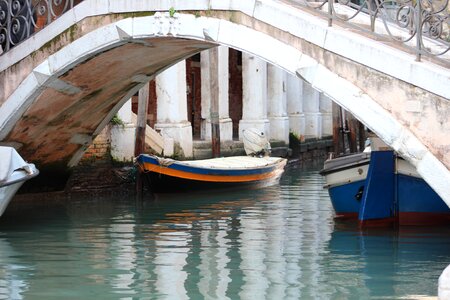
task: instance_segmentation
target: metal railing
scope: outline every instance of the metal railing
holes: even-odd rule
[[[9,50],[21,42],[29,38],[34,33],[42,29],[58,17],[78,4],[82,0],[0,0],[0,54]]]
[[[450,60],[450,31],[449,0],[408,0],[392,1],[370,0],[319,0],[315,2],[308,0],[291,0],[291,2],[312,9],[328,17],[330,27],[335,19],[388,39],[403,43],[415,53],[419,62],[422,55],[439,57],[448,64]],[[18,44],[46,26],[59,16],[83,0],[0,0],[0,55]]]
[[[292,0],[291,2],[307,7],[316,11],[325,16],[329,19],[329,27],[336,20],[343,22],[364,31],[374,34],[383,39],[388,40],[395,41],[403,44],[414,52],[416,56],[416,60],[420,61],[422,55],[425,55],[438,58],[447,64],[450,62],[449,52],[450,48],[450,13],[449,0],[407,0],[391,1],[369,0],[320,0],[316,1],[302,0]]]

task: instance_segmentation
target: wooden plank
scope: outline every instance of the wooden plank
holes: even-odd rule
[[[342,147],[340,138],[342,130],[342,124],[340,116],[341,115],[340,111],[341,109],[339,105],[334,102],[332,104],[332,112],[333,132],[333,147],[335,156],[338,156],[341,152]]]
[[[347,116],[348,124],[348,131],[349,129],[348,135],[348,139],[349,143],[350,153],[355,153],[358,151],[357,146],[357,141],[358,121],[352,114],[348,112],[346,115]]]
[[[135,146],[135,157],[145,152],[145,133],[147,116],[149,93],[149,83],[147,83],[139,90],[138,105],[138,109],[136,129]],[[139,169],[136,175],[136,191],[138,198],[142,198],[143,184],[143,178]]]
[[[212,157],[220,157],[220,130],[219,107],[219,75],[218,64],[219,62],[218,47],[214,47],[209,50],[209,69],[210,81],[209,79],[210,87],[210,111],[211,125],[212,147]]]

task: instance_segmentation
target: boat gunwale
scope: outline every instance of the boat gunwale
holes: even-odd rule
[[[286,166],[287,160],[283,158],[279,158],[278,160],[272,162],[268,162],[268,164],[261,166],[245,168],[246,167],[236,168],[213,168],[194,166],[189,165],[185,164],[181,161],[174,160],[170,165],[165,166],[159,162],[158,157],[144,154],[138,155],[137,162],[140,163],[146,163],[157,166],[163,168],[173,169],[173,170],[195,174],[209,175],[220,176],[235,176],[252,175],[263,174],[268,173],[278,168]],[[143,159],[147,158],[148,160]]]
[[[320,171],[319,170],[319,174],[323,176],[326,175],[333,173],[337,173],[338,172],[343,171],[357,167],[367,165],[370,163],[370,157],[369,159],[365,159],[365,160],[346,164],[341,166],[336,166],[328,168],[325,168]]]
[[[27,175],[13,180],[2,182],[0,184],[0,188],[6,187],[20,182],[24,182],[30,179],[35,177],[39,174],[39,170],[33,165],[33,173]],[[21,169],[17,170],[16,169],[13,173],[17,171],[21,171],[26,172],[25,170]]]

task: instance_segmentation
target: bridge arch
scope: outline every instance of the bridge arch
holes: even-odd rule
[[[118,20],[91,19],[83,25],[94,27],[89,32],[71,41],[30,69],[28,74],[0,103],[0,141],[21,143],[27,146],[28,157],[39,156],[43,163],[51,164],[60,161],[69,164],[74,164],[95,135],[101,130],[126,100],[144,84],[161,71],[196,52],[221,44],[255,55],[306,81],[349,111],[416,167],[418,172],[450,206],[450,193],[447,188],[450,182],[448,148],[445,143],[436,148],[430,147],[433,141],[428,141],[421,135],[422,131],[407,125],[407,115],[400,111],[401,107],[386,107],[386,101],[380,101],[380,96],[373,86],[362,85],[363,81],[353,78],[353,74],[345,76],[346,68],[357,65],[359,70],[366,66],[351,61],[327,50],[322,41],[315,44],[285,32],[278,34],[284,29],[251,21],[247,15],[240,15],[238,21],[230,19],[236,16],[234,12],[226,19],[219,13],[215,16],[207,16],[209,11],[203,11],[201,16],[191,13],[178,13],[174,15],[167,13],[150,13],[146,16],[124,15]],[[107,91],[103,88],[88,91],[78,100],[76,96],[86,87],[73,85],[73,74],[79,71],[89,72],[88,62],[105,63],[114,56],[114,52],[127,47],[130,54],[147,53],[144,49],[150,49],[166,43],[166,49],[173,48],[173,52],[163,53],[159,60],[143,62],[141,68],[132,68],[122,74],[130,79],[116,91],[110,86]],[[57,148],[51,153],[44,149],[48,145],[39,141],[27,141],[34,137],[25,133],[33,126],[39,126],[37,117],[47,109],[54,110],[54,118],[48,123],[53,127],[40,128],[50,132],[41,134],[43,138],[52,141],[59,130],[64,133],[58,137],[60,142],[69,145],[56,154]],[[414,92],[449,111],[447,90],[433,90],[430,94],[426,82],[418,92],[413,77],[409,83],[396,82],[405,95],[399,95],[405,99]],[[101,93],[114,99],[101,107],[96,109],[95,120],[85,121],[83,115],[90,110],[82,109],[83,104]],[[54,95],[67,97],[68,101],[75,101],[77,105],[59,106]],[[369,69],[365,73],[372,75],[375,80],[385,80],[390,77]],[[438,119],[441,125],[432,125],[442,129],[444,137],[449,124]],[[21,48],[10,50],[9,55],[20,55]],[[129,63],[123,60],[119,66],[123,67]],[[72,130],[61,130],[68,125]],[[394,81],[402,80],[392,76]],[[412,103],[421,106],[423,102]],[[7,68],[1,67],[2,72]],[[397,94],[394,92],[387,97]]]

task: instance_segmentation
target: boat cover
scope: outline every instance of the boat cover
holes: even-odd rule
[[[164,166],[168,166],[174,163],[187,166],[199,168],[220,169],[246,169],[259,168],[274,164],[285,159],[277,157],[263,157],[237,156],[234,157],[227,157],[207,159],[202,160],[182,161],[176,161],[171,159],[163,158],[165,159],[157,158],[160,165]]]
[[[248,128],[243,131],[243,137],[244,149],[247,155],[258,156],[263,155],[261,156],[270,155],[271,149],[270,143],[264,133],[259,130],[255,128]]]
[[[4,181],[5,183],[15,170],[24,169],[28,173],[33,173],[28,163],[24,161],[22,157],[18,154],[16,150],[12,147],[0,146],[0,186]]]

